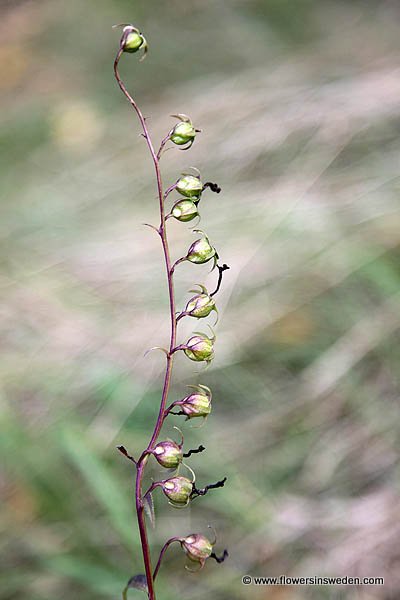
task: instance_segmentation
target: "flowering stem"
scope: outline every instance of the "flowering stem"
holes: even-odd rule
[[[171,326],[170,331],[170,340],[167,358],[163,389],[158,416],[149,444],[136,463],[137,472],[136,477],[135,495],[137,516],[147,583],[149,600],[155,600],[154,579],[159,567],[160,559],[153,576],[151,562],[151,558],[146,527],[142,489],[142,479],[149,454],[154,448],[166,415],[165,411],[171,380],[174,356],[173,351],[176,345],[176,331],[177,327],[172,267],[165,224],[166,220],[164,204],[165,197],[163,190],[161,174],[159,162],[162,151],[169,136],[162,141],[158,153],[156,153],[147,127],[146,120],[138,106],[128,91],[119,74],[118,65],[123,52],[122,44],[117,53],[114,63],[114,71],[115,77],[121,90],[135,111],[140,122],[146,142],[154,164],[159,202],[160,225],[157,231],[161,239],[166,269],[168,288]]]

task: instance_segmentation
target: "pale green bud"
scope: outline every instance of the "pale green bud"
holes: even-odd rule
[[[184,351],[187,357],[192,360],[198,362],[204,361],[209,363],[214,357],[214,350],[213,346],[215,338],[209,338],[206,334],[198,333],[191,337],[186,344]]]
[[[196,417],[207,417],[211,411],[211,397],[212,399],[211,391],[208,387],[200,385],[198,386],[193,386],[197,391],[185,397],[179,404],[182,411],[187,417],[188,420]]]
[[[199,563],[201,569],[204,565],[205,561],[211,554],[213,550],[213,547],[210,541],[203,535],[198,533],[194,533],[184,538],[181,544],[188,557],[192,562]]]
[[[194,127],[190,118],[186,115],[183,114],[171,115],[179,119],[179,121],[175,126],[171,132],[169,137],[172,142],[178,145],[193,144],[197,131]]]
[[[168,441],[159,442],[155,447],[152,453],[160,465],[166,468],[177,468],[182,461],[183,457],[182,450],[181,446],[170,440],[166,440]]]
[[[143,39],[141,35],[140,34],[135,32],[130,32],[126,37],[124,46],[124,50],[125,52],[134,53],[139,50],[143,43]]]
[[[208,293],[204,286],[200,286],[203,292],[198,293],[189,300],[186,306],[185,311],[186,314],[197,318],[203,318],[208,316],[214,310],[218,313],[215,303],[213,299]]]
[[[162,487],[164,493],[169,500],[172,505],[178,508],[186,506],[189,502],[191,494],[193,490],[193,483],[188,478],[181,476],[176,476],[178,477],[171,478],[163,482]]]
[[[134,53],[141,49],[145,52],[143,53],[146,54],[148,49],[146,40],[142,33],[137,29],[131,25],[126,25],[123,30],[123,35],[121,41],[121,45],[124,52],[130,53]]]
[[[194,198],[198,199],[202,192],[203,185],[199,177],[188,174],[184,174],[178,181],[176,185],[177,191],[182,195],[190,198]]]
[[[186,258],[191,262],[198,264],[202,264],[207,262],[213,258],[216,259],[216,252],[215,248],[211,245],[207,236],[203,234],[203,237],[195,241],[190,247]]]
[[[171,141],[177,145],[183,145],[193,141],[196,135],[196,131],[191,123],[181,122],[174,127],[170,137]]]
[[[198,216],[198,210],[196,204],[191,200],[179,200],[173,207],[171,212],[174,218],[182,222],[187,222]]]

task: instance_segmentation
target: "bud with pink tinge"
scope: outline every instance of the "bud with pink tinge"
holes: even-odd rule
[[[199,362],[203,361],[209,363],[214,357],[214,347],[215,335],[211,338],[203,333],[199,333],[195,332],[195,335],[190,338],[185,345],[184,352],[188,358],[194,361]]]
[[[200,569],[203,568],[206,559],[210,557],[213,547],[210,541],[204,535],[197,533],[193,533],[188,536],[182,540],[181,544],[189,560],[200,565]]]
[[[171,478],[163,482],[162,483],[162,489],[164,493],[168,499],[171,505],[177,508],[185,507],[189,503],[191,494],[193,490],[193,482],[187,478],[182,476],[176,476],[178,477]]]
[[[158,443],[152,452],[156,459],[160,465],[166,468],[177,468],[182,461],[183,456],[182,451],[182,446],[171,440],[167,440]]]
[[[191,419],[197,417],[201,417],[205,418],[211,413],[211,403],[212,395],[211,391],[208,387],[201,385],[196,386],[192,386],[196,391],[187,396],[177,403],[180,407],[183,413],[186,415],[187,419]]]
[[[204,285],[199,285],[201,292],[197,292],[188,302],[184,311],[186,315],[191,316],[198,318],[203,318],[209,316],[212,311],[216,311],[218,316],[218,313],[215,302],[212,297],[208,294],[207,290]],[[195,290],[189,290],[194,292]]]

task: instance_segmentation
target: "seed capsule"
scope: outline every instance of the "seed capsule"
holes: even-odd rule
[[[185,397],[179,404],[181,410],[187,417],[188,420],[196,417],[202,417],[206,418],[211,412],[211,401],[212,397],[211,390],[205,386],[200,385],[195,387],[197,391]]]
[[[193,490],[193,484],[188,478],[181,476],[176,476],[178,477],[171,478],[162,483],[162,488],[164,493],[172,505],[178,508],[181,508],[188,505],[190,498],[190,496]]]
[[[187,222],[198,216],[198,212],[196,204],[191,200],[181,200],[176,203],[173,207],[171,212],[172,212],[173,217],[182,222]]]
[[[176,443],[170,440],[160,442],[154,447],[153,454],[160,465],[166,468],[177,468],[182,461],[183,458],[182,447]]]
[[[214,358],[214,350],[213,346],[215,338],[210,338],[205,334],[201,333],[197,333],[190,338],[186,344],[184,351],[187,357],[192,360],[198,362],[204,361],[208,363]]]
[[[213,547],[210,541],[203,535],[198,533],[190,534],[190,535],[183,539],[181,545],[189,559],[193,562],[199,564],[202,569],[206,560],[212,553]]]
[[[175,126],[169,136],[170,140],[177,145],[193,144],[197,132],[192,123],[191,119],[187,116],[183,114],[176,115],[172,115],[179,119],[179,122]]]
[[[186,258],[191,262],[197,264],[203,264],[207,262],[213,258],[216,259],[216,252],[215,248],[211,245],[207,236],[203,233],[203,237],[195,241],[190,247]]]
[[[203,185],[199,177],[190,174],[186,174],[181,177],[176,184],[176,188],[179,193],[184,196],[191,198],[195,198],[198,200],[201,194],[203,187]]]
[[[188,302],[185,309],[185,313],[190,316],[198,318],[202,318],[206,317],[214,310],[218,313],[215,303],[213,299],[208,293],[204,286],[200,286],[202,291],[191,298]]]

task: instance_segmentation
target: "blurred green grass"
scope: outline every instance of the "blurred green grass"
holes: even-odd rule
[[[228,476],[228,486],[196,501],[188,511],[174,511],[156,494],[157,529],[150,532],[155,549],[169,536],[216,526],[219,549],[228,546],[231,558],[222,566],[208,563],[202,575],[187,574],[179,549],[171,551],[160,574],[161,599],[322,598],[396,598],[398,594],[398,462],[399,266],[399,110],[397,6],[395,2],[297,2],[295,11],[289,2],[153,2],[103,1],[80,3],[75,0],[66,7],[47,1],[2,4],[1,85],[3,93],[1,122],[1,311],[2,333],[0,441],[4,467],[0,480],[2,501],[0,600],[75,598],[82,600],[117,598],[130,575],[142,570],[133,506],[132,471],[114,449],[120,442],[136,454],[146,444],[160,397],[162,359],[156,355],[143,358],[145,350],[166,340],[166,297],[159,244],[140,223],[157,219],[151,168],[136,123],[113,81],[111,68],[118,37],[111,29],[113,22],[135,21],[146,33],[152,49],[144,65],[124,56],[123,73],[143,106],[156,137],[161,138],[170,126],[169,114],[182,111],[191,114],[203,131],[189,155],[169,152],[165,156],[165,181],[172,181],[183,168],[195,163],[207,179],[219,181],[224,194],[203,198],[202,223],[230,267],[218,300],[221,314],[215,364],[199,378],[214,390],[214,410],[204,429],[184,428],[188,447],[204,443],[208,452],[190,459],[201,485]],[[385,575],[385,588],[342,589],[302,588],[243,588],[240,577],[246,575]],[[177,278],[177,295],[180,306],[195,279],[214,285],[216,275],[184,265]],[[179,359],[171,397],[181,397],[193,379],[190,365]],[[187,247],[191,231],[173,222],[170,235],[176,257]],[[192,330],[192,322],[182,326],[182,338]],[[173,436],[174,417],[164,433]]]

